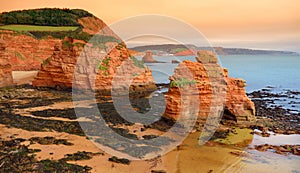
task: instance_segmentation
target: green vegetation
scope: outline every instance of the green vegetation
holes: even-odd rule
[[[253,139],[253,134],[250,133],[254,131],[253,130],[245,128],[244,129],[240,128],[235,128],[235,132],[233,134],[231,131],[225,139],[219,138],[218,138],[213,141],[220,143],[228,145],[237,145],[237,144],[241,145],[246,144]]]
[[[63,39],[66,37],[75,38],[73,39],[83,40],[87,42],[92,38],[92,35],[91,35],[87,33],[82,31],[80,27],[77,30],[73,31],[31,31],[27,32],[34,36],[38,39],[48,38],[46,37],[50,36],[54,38]]]
[[[73,46],[72,45],[70,41],[69,40],[65,40],[63,43],[63,47],[66,48]]]
[[[140,75],[141,74],[135,73],[134,72],[133,76],[136,77]]]
[[[194,80],[190,80],[186,78],[180,78],[179,80],[175,80],[170,83],[170,87],[172,88],[175,87],[183,87],[187,85],[190,85],[198,83]]]
[[[143,62],[141,61],[140,61],[133,56],[130,56],[130,58],[133,62],[136,67],[141,68],[145,68],[145,66]]]
[[[106,44],[107,42],[111,42],[120,43],[120,40],[115,37],[111,36],[99,35],[93,35],[88,41],[88,42],[93,44],[94,47],[101,47],[102,49],[106,49],[105,43]]]
[[[15,52],[15,56],[17,56],[20,60],[25,61],[26,59],[22,54],[16,51]]]
[[[51,57],[48,58],[42,62],[42,66],[44,66],[48,64],[51,60]]]
[[[78,19],[84,17],[89,17],[93,16],[92,14],[86,11],[78,9],[68,9],[48,8],[44,8],[40,9],[22,10],[7,12],[3,12],[0,16],[0,23],[5,25],[14,24],[38,25],[49,26],[80,26],[79,22],[78,24]]]
[[[25,31],[74,31],[79,28],[77,27],[79,26],[45,26],[27,25],[2,25],[4,26],[0,26],[0,29],[9,30],[20,32]]]
[[[181,52],[182,52],[186,50],[188,50],[188,48],[177,48],[173,49],[169,52],[174,54],[176,53]]]
[[[109,66],[109,61],[110,63],[111,58],[107,58],[102,61],[102,62],[105,66]]]
[[[103,59],[101,63],[103,64],[100,64],[100,61],[97,66],[98,70],[101,70],[105,76],[109,76],[108,75],[109,62],[111,61],[111,58],[107,58]]]

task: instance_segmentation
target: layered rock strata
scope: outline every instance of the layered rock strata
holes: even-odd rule
[[[12,67],[9,61],[9,59],[6,52],[6,45],[4,41],[5,40],[0,40],[0,87],[8,86],[13,84],[12,71]]]
[[[221,68],[217,63],[217,58],[212,51],[199,51],[196,58],[197,62],[189,61],[184,61],[178,65],[178,66],[175,70],[174,75],[170,77],[170,86],[166,96],[166,105],[165,116],[175,120],[179,118],[186,106],[190,109],[198,110],[197,115],[200,117],[206,117],[210,115],[214,115],[221,113],[219,111],[221,107],[225,108],[225,114],[234,120],[238,122],[252,121],[255,120],[255,110],[253,102],[247,97],[245,89],[245,80],[228,77],[227,69]],[[195,104],[196,101],[200,102]],[[187,97],[190,100],[186,100]]]
[[[84,47],[80,44],[76,44],[76,40],[70,39],[65,39],[61,45],[55,46],[54,52],[50,58],[46,60],[33,83],[34,86],[68,88],[74,87],[80,89],[88,89],[97,90],[104,94],[109,94],[113,88],[113,90],[121,93],[153,90],[156,88],[154,80],[150,69],[133,57],[129,55],[127,48],[123,43],[109,42],[105,43],[106,51],[102,48],[91,45],[87,45]],[[66,47],[66,42],[68,43]]]
[[[12,31],[8,31],[2,30],[0,34],[3,39],[6,43],[6,51],[10,61],[12,65],[12,69],[15,71],[23,71],[36,70],[40,69],[40,65],[44,60],[48,58],[53,54],[54,48],[55,45],[60,43],[62,41],[59,39],[55,39],[50,37],[48,38],[41,39],[37,39],[32,36],[18,33]]]

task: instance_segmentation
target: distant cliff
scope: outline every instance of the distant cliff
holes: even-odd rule
[[[162,51],[166,53],[170,54],[179,55],[177,56],[195,55],[196,50],[207,50],[211,48],[205,47],[198,47],[194,45],[190,45],[170,44],[165,44],[163,45],[153,45],[139,46],[131,48],[129,49],[139,52],[145,52],[146,50],[157,51]],[[232,48],[214,47],[214,51],[215,50],[217,54],[222,55],[296,55],[299,53],[289,51],[285,51],[267,50],[243,49],[245,48]]]

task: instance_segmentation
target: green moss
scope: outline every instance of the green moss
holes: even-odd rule
[[[254,130],[251,129],[243,128],[235,128],[235,133],[229,133],[227,137],[225,139],[219,138],[218,138],[213,141],[220,143],[228,145],[231,145],[242,144],[248,141],[253,139],[253,134],[250,133]]]
[[[172,81],[171,80],[170,87],[170,88],[177,87],[185,87],[183,86],[190,85],[198,83],[194,80],[190,80],[186,78],[180,78],[180,79]]]
[[[136,67],[141,68],[145,68],[145,66],[143,62],[141,61],[140,61],[133,56],[130,56],[130,58],[133,62]]]
[[[72,47],[73,46],[69,40],[67,40],[63,42],[63,47],[65,48]]]
[[[48,58],[42,62],[42,66],[44,66],[48,64],[51,60],[51,57]]]
[[[138,73],[134,73],[133,76],[136,77],[140,75]]]
[[[86,45],[84,43],[76,42],[77,43],[73,43],[72,46],[80,47],[84,47]]]
[[[102,62],[105,66],[109,66],[109,62],[111,61],[111,58],[107,58],[102,61]]]
[[[16,51],[15,52],[15,56],[17,56],[20,60],[25,61],[26,59],[22,54]]]

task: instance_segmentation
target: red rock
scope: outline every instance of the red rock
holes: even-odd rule
[[[3,30],[1,32],[1,36],[6,43],[7,43],[6,48],[7,55],[9,58],[13,70],[21,71],[36,70],[40,69],[40,64],[46,59],[51,56],[54,50],[54,45],[59,43],[62,40],[50,38],[51,37],[38,40],[32,36],[22,34],[11,31],[7,31]]]
[[[196,55],[196,51],[195,50],[187,49],[189,50],[185,50],[180,52],[175,53],[174,56],[192,56]]]
[[[212,51],[199,51],[198,53],[197,62],[189,61],[184,61],[178,65],[178,66],[175,70],[174,75],[170,77],[170,87],[166,95],[166,105],[165,116],[172,119],[178,119],[180,112],[184,112],[185,107],[194,107],[195,111],[199,108],[198,117],[206,117],[220,104],[225,104],[225,110],[233,116],[239,122],[251,121],[255,120],[255,110],[253,102],[247,97],[244,87],[246,83],[242,80],[228,77],[228,73],[227,69],[222,69],[217,63],[217,59]],[[194,81],[180,87],[176,86],[172,86],[172,83],[188,83],[188,81]],[[221,97],[213,99],[213,92],[218,91],[220,92],[217,94],[227,94],[225,95],[218,95]],[[186,77],[187,82],[179,82]],[[188,95],[189,100],[185,100],[184,95]],[[222,96],[224,99],[225,103],[222,102]],[[200,101],[197,106],[196,100]]]
[[[156,88],[152,73],[146,66],[142,66],[138,67],[135,63],[133,57],[130,57],[128,50],[124,44],[112,43],[110,42],[105,44],[107,53],[97,47],[87,46],[84,48],[80,46],[75,46],[73,39],[65,39],[64,42],[69,42],[69,46],[64,48],[64,43],[60,45],[55,46],[53,54],[42,67],[33,83],[34,86],[50,87],[71,88],[71,87],[97,90],[104,94],[109,94],[114,85],[113,91],[125,93],[129,91],[134,92],[149,90],[153,90]]]
[[[6,45],[4,41],[5,40],[0,40],[0,87],[8,86],[13,84],[12,73],[12,67],[9,61],[6,51]]]
[[[157,62],[157,61],[153,59],[153,56],[151,51],[149,50],[147,50],[145,55],[143,56],[142,61],[146,63],[152,63]]]

